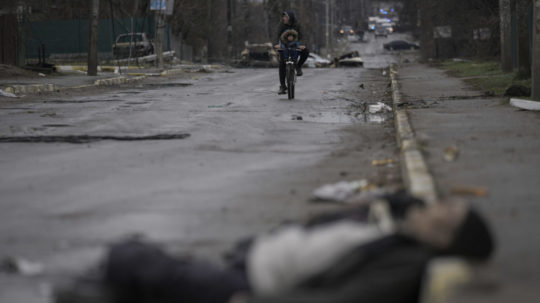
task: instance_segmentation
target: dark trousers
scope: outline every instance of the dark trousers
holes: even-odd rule
[[[176,303],[180,302],[199,303],[227,303],[234,294],[240,292],[247,292],[251,289],[243,271],[230,268],[223,269],[204,261],[192,259],[173,257],[167,254],[158,246],[138,241],[128,241],[111,246],[105,265],[105,284],[113,298],[114,302],[121,303]]]
[[[286,68],[285,59],[281,54],[280,58],[279,73],[280,84],[281,86],[285,86]],[[297,65],[298,67],[302,67],[309,55],[309,51],[307,48],[300,52],[299,53],[299,60]]]

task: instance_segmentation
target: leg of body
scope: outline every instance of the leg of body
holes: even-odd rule
[[[118,244],[112,247],[106,262],[105,273],[105,282],[113,295],[116,302],[124,303],[144,303],[157,302],[170,303],[177,302],[206,303],[226,303],[235,293],[249,291],[249,286],[243,273],[235,270],[224,270],[204,261],[182,258],[177,258],[170,256],[154,245],[141,242],[131,241]]]

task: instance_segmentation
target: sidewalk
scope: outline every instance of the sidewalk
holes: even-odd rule
[[[458,79],[447,76],[442,70],[418,64],[405,64],[399,67],[398,77],[404,102],[409,114],[410,122],[425,156],[429,169],[434,176],[437,189],[442,199],[461,198],[469,200],[489,218],[496,235],[498,244],[497,253],[490,264],[479,269],[479,276],[476,282],[461,293],[453,302],[465,303],[470,302],[540,302],[540,219],[540,113],[520,110],[510,106],[504,98],[485,98],[483,92],[476,91]]]

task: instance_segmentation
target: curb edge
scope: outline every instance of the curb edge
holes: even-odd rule
[[[399,85],[397,77],[398,73],[395,65],[390,66],[390,73],[394,115],[395,119],[396,137],[398,146],[400,150],[401,166],[402,175],[408,190],[415,196],[423,199],[430,204],[439,202],[438,194],[435,185],[434,179],[430,173],[428,167],[416,141],[415,135],[410,123],[407,110],[399,108],[401,104],[401,95],[399,89]]]

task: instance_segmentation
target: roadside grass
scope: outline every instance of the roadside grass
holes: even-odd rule
[[[495,61],[462,61],[456,62],[453,60],[442,61],[440,66],[454,76],[461,78],[468,83],[486,92],[492,92],[497,96],[503,96],[508,87],[515,84],[531,87],[531,79],[519,79],[517,71],[510,73],[503,73],[500,66],[500,63]]]

